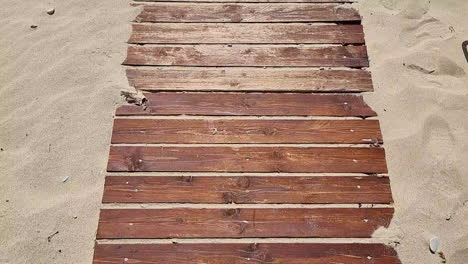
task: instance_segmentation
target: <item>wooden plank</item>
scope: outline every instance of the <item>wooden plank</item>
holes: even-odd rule
[[[139,146],[111,146],[107,171],[116,172],[122,171],[139,172],[159,171],[164,172],[172,171],[182,172],[186,171],[191,172],[298,172],[361,173],[387,173],[384,148],[308,147],[204,147],[192,146],[178,147],[156,146],[147,147]]]
[[[303,4],[299,3],[294,5],[278,3],[274,4],[264,3],[247,4],[229,3],[231,4],[207,3],[152,3],[143,5],[143,10],[136,18],[136,22],[231,22],[235,23],[242,22],[327,22],[354,21],[360,21],[361,17],[357,11],[351,7],[340,4]]]
[[[232,203],[242,204],[257,203],[263,204],[286,203],[312,204],[337,203],[349,204],[366,203],[381,203],[388,204],[393,202],[388,177],[377,177],[371,176],[365,177],[331,176],[297,177],[289,176],[277,177],[259,176],[225,177],[200,176],[192,177],[181,177],[159,176],[155,177],[145,176],[107,176],[105,184],[103,202],[108,203]]]
[[[374,231],[380,227],[388,227],[393,214],[393,208],[288,208],[274,209],[260,208],[254,209],[250,208],[236,209],[199,209],[174,208],[170,209],[107,209],[101,210],[97,233],[97,239],[128,238],[246,238],[257,237],[261,238],[274,237],[313,237],[336,238],[346,238],[350,237],[363,238],[371,237]]]
[[[126,59],[123,64],[127,65],[178,66],[238,66],[259,67],[261,66],[290,67],[369,67],[366,48],[365,46],[329,46],[323,47],[267,45],[231,45],[174,45],[168,46],[152,45],[150,46],[129,46]]]
[[[189,91],[193,90],[200,91],[274,91],[295,92],[293,91],[310,92],[364,92],[373,91],[372,79],[370,73],[364,70],[321,70],[302,68],[247,68],[225,67],[221,68],[199,67],[155,67],[152,69],[127,69],[127,75],[130,85],[134,86],[136,89],[150,91]],[[313,96],[304,95],[308,98]],[[254,97],[261,97],[259,94]],[[267,96],[277,98],[272,95]]]
[[[276,24],[255,23],[247,25],[236,23],[161,23],[159,24],[133,24],[133,30],[130,38],[128,42],[135,44],[199,44],[203,43],[214,44],[224,43],[231,44],[296,44],[364,44],[364,35],[362,25],[321,25],[298,23]]]
[[[203,2],[224,3],[354,3],[359,1],[357,0],[134,0],[134,2],[196,2]]]
[[[115,119],[113,128],[112,143],[117,144],[148,143],[184,143],[188,144],[207,143],[291,143],[356,143],[360,144],[367,143],[383,143],[378,120],[296,120],[280,119],[274,120],[230,119]]]
[[[153,263],[176,264],[186,263],[201,264],[247,264],[274,263],[303,264],[335,264],[339,263],[346,264],[401,264],[394,249],[383,244],[361,244],[355,243],[345,244],[323,243],[297,243],[293,244],[287,243],[270,243],[248,244],[244,243],[222,244],[191,244],[178,243],[174,244],[96,244],[93,264],[118,264],[125,263],[142,264]]]
[[[127,105],[123,105],[117,109],[116,115],[121,116],[127,116],[142,115],[146,116],[169,115],[205,115],[222,116],[226,115],[239,116],[255,115],[260,116],[334,116],[342,117],[353,116],[369,117],[377,115],[364,101],[362,96],[342,94],[321,94],[299,93],[185,93],[144,93],[147,100],[145,106]]]

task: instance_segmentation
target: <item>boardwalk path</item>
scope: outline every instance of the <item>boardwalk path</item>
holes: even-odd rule
[[[309,264],[400,264],[395,251],[384,244],[366,243],[376,229],[389,226],[393,213],[392,199],[380,127],[375,113],[358,93],[373,91],[370,73],[365,70],[369,63],[359,14],[342,0],[269,0],[244,0],[220,2],[213,0],[182,2],[168,0],[164,2],[134,2],[144,9],[135,20],[125,63],[130,84],[145,92],[147,100],[144,106],[126,105],[117,109],[113,132],[101,214],[98,227],[94,263],[235,264],[260,263]],[[315,244],[293,238],[324,238]],[[342,238],[338,244],[327,238]],[[357,238],[365,242],[353,243]]]

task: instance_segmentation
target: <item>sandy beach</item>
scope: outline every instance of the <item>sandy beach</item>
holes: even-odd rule
[[[112,119],[116,106],[123,102],[119,91],[129,89],[124,67],[120,65],[125,58],[126,44],[131,28],[129,23],[139,11],[126,0],[108,1],[26,1],[7,2],[0,11],[0,97],[0,149],[0,263],[91,263],[112,127]],[[365,95],[366,102],[379,114],[395,203],[395,215],[389,230],[378,230],[373,236],[396,247],[402,263],[442,263],[465,264],[468,259],[468,148],[468,65],[461,48],[461,43],[468,39],[468,2],[463,0],[364,0],[354,5],[362,14],[375,91]],[[432,254],[427,247],[431,237],[440,237],[442,254]],[[55,7],[53,16],[46,12]]]
[[[126,41],[131,30],[129,21],[137,15],[125,0],[94,2],[96,1],[34,1],[10,2],[1,10],[0,73],[2,102],[0,106],[0,148],[2,176],[0,182],[0,263],[87,263],[91,262],[107,157],[114,110],[120,101],[120,90],[128,87],[124,70],[121,65],[126,51]],[[49,8],[55,8],[55,15],[47,15]],[[38,25],[34,30],[30,25]],[[48,237],[54,234],[48,243]]]
[[[366,101],[379,113],[384,139],[395,204],[395,213],[390,230],[398,244],[396,248],[403,263],[442,263],[442,258],[437,254],[431,254],[428,249],[431,237],[441,237],[441,249],[448,263],[463,264],[468,260],[468,169],[466,161],[468,154],[467,138],[468,126],[468,65],[461,48],[461,43],[468,39],[468,20],[461,10],[468,10],[468,2],[459,0],[443,1],[416,0],[412,1],[364,1],[360,6],[371,64],[375,92],[366,96]]]

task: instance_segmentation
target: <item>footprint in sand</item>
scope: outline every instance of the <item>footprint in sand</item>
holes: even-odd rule
[[[398,11],[403,17],[411,19],[419,19],[429,11],[430,5],[430,0],[410,0],[412,1],[404,0],[380,0],[380,3],[387,9],[393,11]]]
[[[437,19],[433,17],[426,17],[419,22],[415,24],[415,21],[408,21],[402,32],[400,37],[404,42],[407,47],[412,47],[417,45],[423,42],[434,40],[446,40],[450,39],[454,37],[454,32],[451,31],[449,26],[443,23]]]
[[[456,165],[458,157],[457,156],[457,149],[456,140],[450,127],[446,119],[436,115],[431,115],[425,120],[422,132],[422,145],[425,153],[421,157],[424,161],[432,163],[428,166],[435,168],[432,174],[427,180],[431,184],[433,189],[437,192],[456,199],[460,194],[460,188],[463,184],[463,179],[458,170]]]
[[[434,52],[419,52],[411,55],[405,58],[406,63],[405,64],[406,67],[411,70],[417,71],[423,74],[430,74],[436,76],[450,76],[459,78],[464,77],[466,73],[463,68],[459,66],[452,60],[447,57],[440,55],[434,55]]]

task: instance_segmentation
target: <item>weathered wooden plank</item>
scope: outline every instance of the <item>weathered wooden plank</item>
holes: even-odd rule
[[[178,208],[176,209],[107,209],[101,210],[97,234],[97,239],[124,238],[218,238],[279,237],[327,237],[346,238],[350,237],[365,238],[370,237],[378,227],[388,227],[393,214],[393,208],[290,208],[272,209],[260,208],[254,209],[250,208],[236,209],[192,209]]]
[[[139,90],[156,91],[188,91],[192,90],[201,91],[279,91],[292,92],[296,91],[325,92],[362,92],[373,91],[372,79],[370,73],[364,70],[319,70],[303,68],[247,68],[225,67],[221,68],[201,67],[155,67],[152,69],[127,69],[127,76],[130,84]],[[278,98],[271,94],[268,97]],[[305,95],[307,97],[313,96]]]
[[[247,25],[236,23],[160,23],[158,24],[133,24],[133,30],[130,38],[128,42],[135,44],[197,44],[206,43],[217,44],[221,43],[234,44],[290,44],[288,43],[297,44],[301,43],[308,44],[364,44],[364,36],[362,25],[321,25],[298,23],[277,24],[255,23]]]
[[[144,93],[147,100],[145,106],[128,105],[124,105],[118,108],[116,112],[117,116],[150,115],[206,115],[221,116],[225,115],[240,116],[246,116],[250,115],[265,116],[337,116],[341,117],[352,116],[360,116],[365,117],[377,115],[364,101],[362,96],[342,94],[321,94],[299,93],[185,93]]]
[[[186,263],[203,264],[244,264],[277,263],[302,264],[401,264],[394,249],[383,244],[361,244],[355,243],[351,244],[315,243],[297,243],[293,244],[287,243],[270,243],[248,244],[243,243],[227,244],[188,244],[179,243],[175,244],[96,244],[93,264],[116,264],[127,263],[142,264],[153,263],[176,264]]]
[[[260,176],[226,177],[207,176],[185,177],[171,177],[159,176],[155,177],[145,176],[108,176],[105,183],[103,201],[105,203],[208,203],[235,203],[240,204],[259,203],[263,204],[282,203],[316,204],[333,203],[353,204],[362,203],[383,203],[388,204],[393,202],[388,177],[376,177],[372,176],[364,177],[332,176],[299,177],[291,176],[276,177]]]
[[[342,173],[387,173],[384,148],[308,147],[204,147],[192,146],[178,147],[156,146],[149,147],[137,146],[111,146],[108,167],[108,171],[139,171],[143,172],[156,171],[165,172],[169,171],[218,172],[319,172]]]
[[[133,0],[136,2],[203,2],[224,3],[351,3],[358,2],[358,0]]]
[[[296,46],[268,45],[231,45],[174,45],[168,46],[153,45],[149,46],[129,46],[124,64],[129,65],[178,66],[242,66],[253,67],[266,66],[289,67],[365,67],[369,66],[366,48],[365,46],[328,46],[324,47]]]
[[[283,119],[275,120],[225,119],[115,119],[112,137],[112,143],[117,144],[148,143],[222,143],[329,143],[383,143],[378,120],[293,120]]]
[[[293,5],[279,3],[273,4],[265,3],[247,4],[231,3],[227,4],[199,3],[153,3],[151,4],[143,5],[143,10],[136,18],[136,22],[232,22],[236,23],[241,22],[327,22],[354,21],[360,21],[361,17],[357,11],[351,7],[340,4],[304,4],[298,3]]]

